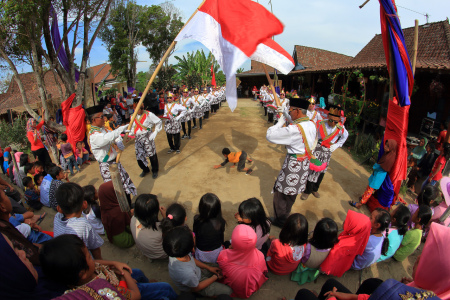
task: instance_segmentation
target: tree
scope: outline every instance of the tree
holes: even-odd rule
[[[217,62],[213,60],[213,56],[210,52],[207,57],[202,49],[195,52],[189,53],[188,52],[186,58],[183,54],[182,58],[175,56],[178,61],[178,63],[174,66],[178,73],[176,76],[180,81],[189,86],[204,86],[210,83],[212,78],[211,73],[211,65],[214,65],[213,69],[216,74],[216,81],[218,73],[219,67]]]
[[[157,89],[164,89],[166,90],[171,89],[174,83],[175,76],[177,72],[173,65],[168,65],[170,66],[165,67],[160,70],[156,79],[153,83],[153,87]]]
[[[10,72],[5,72],[7,73],[2,73],[0,76],[0,93],[5,93],[8,89],[12,79],[13,74]]]
[[[244,68],[241,68],[237,69],[236,73],[238,74],[244,72]]]
[[[142,72],[137,73],[137,77],[136,90],[143,92],[146,87],[151,75],[149,72],[145,72],[141,71]]]
[[[120,0],[112,10],[105,24],[99,34],[100,39],[105,43],[109,52],[109,59],[111,64],[112,72],[126,80],[129,87],[136,87],[136,74],[137,56],[136,47],[150,34],[154,31],[158,30],[159,20],[164,18],[165,14],[160,6],[153,5],[149,7],[145,6],[137,5],[134,0]]]
[[[76,92],[76,98],[72,106],[78,106],[82,104],[84,94],[87,63],[91,49],[99,31],[106,19],[112,0],[59,0],[55,1],[45,0],[36,1],[30,0],[8,0],[0,2],[0,55],[14,74],[14,79],[18,85],[21,93],[24,106],[30,115],[37,119],[37,115],[29,106],[23,84],[20,79],[16,66],[17,62],[25,62],[31,64],[36,79],[42,105],[47,110],[47,96],[43,74],[43,67],[47,62],[54,76],[60,78],[66,89],[66,96]],[[51,25],[53,18],[57,18],[62,24],[62,36],[60,45],[55,50],[53,42],[57,39],[53,34]],[[82,57],[79,70],[79,77],[78,84],[75,76],[76,71],[75,64],[75,50],[81,43]],[[54,123],[49,123],[50,127],[61,131],[65,130],[64,126],[58,126]],[[73,36],[70,44],[68,35]],[[48,112],[44,118],[48,121]],[[62,58],[64,53],[67,58]],[[63,97],[61,89],[60,91],[61,97]],[[57,25],[56,30],[60,30]]]

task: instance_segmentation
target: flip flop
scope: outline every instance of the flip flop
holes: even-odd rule
[[[253,171],[252,169],[248,169],[246,173],[246,175],[250,175]]]
[[[352,200],[348,201],[349,205],[356,208],[356,206],[357,202],[351,201]]]
[[[48,214],[45,212],[41,215],[40,216],[36,223],[38,225],[41,223],[46,216]]]
[[[247,159],[249,163],[252,163],[254,161],[251,159]]]

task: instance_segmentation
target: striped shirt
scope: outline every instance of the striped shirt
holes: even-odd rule
[[[104,241],[96,232],[84,216],[77,218],[75,217],[67,219],[64,216],[64,215],[58,212],[55,216],[54,221],[54,237],[56,237],[65,234],[74,234],[81,238],[89,250],[93,250],[98,248],[103,245]]]

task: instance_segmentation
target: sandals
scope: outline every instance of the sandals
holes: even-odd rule
[[[45,211],[41,216],[40,214],[40,216],[36,223],[38,225],[43,221],[47,214]]]
[[[351,201],[352,200],[348,201],[349,205],[356,208],[356,206],[357,202]]]
[[[246,175],[250,175],[253,171],[252,169],[248,169],[246,173]]]

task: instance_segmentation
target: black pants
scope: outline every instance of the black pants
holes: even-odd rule
[[[286,195],[276,190],[274,192],[273,201],[273,205],[275,217],[278,221],[283,222],[281,223],[285,222],[289,215],[292,207],[295,202],[297,195]]]
[[[32,151],[33,155],[40,161],[44,163],[44,166],[52,163],[52,162],[47,150],[44,148],[42,148],[35,151]]]
[[[265,114],[264,116],[267,116],[267,107],[264,106],[264,110]]]
[[[268,122],[273,123],[274,115],[273,113],[268,113]]]
[[[149,157],[150,162],[151,166],[152,170],[151,168],[152,173],[157,173],[159,170],[159,164],[156,152],[155,155]],[[141,160],[137,160],[138,164],[141,169],[147,173],[151,171],[150,170],[149,167],[144,165],[144,164]]]
[[[180,133],[172,134],[166,133],[168,141],[170,148],[171,149],[175,151],[180,149]]]
[[[200,119],[199,117],[199,128],[202,128],[202,118],[203,120],[202,116]],[[194,127],[197,126],[196,123],[196,118],[193,118],[193,121]]]
[[[306,187],[304,193],[306,194],[310,194],[313,192],[317,192],[319,188],[325,174],[326,173],[321,173],[318,178],[317,182],[314,183],[314,182],[307,181]]]
[[[182,122],[182,124],[181,122],[182,128],[184,135],[186,135],[186,128],[185,124],[188,123],[188,132],[187,136],[190,136],[191,134],[191,120],[190,120],[186,122]]]
[[[204,113],[204,118],[207,119],[209,118],[209,115],[210,111],[209,110],[205,112]]]
[[[211,111],[212,113],[216,113],[217,112],[218,104],[212,104],[211,107]]]
[[[338,292],[346,293],[350,294],[352,292],[335,279],[331,278],[332,279],[328,279],[322,287],[321,292],[317,298],[310,290],[304,289],[299,290],[294,300],[323,300],[327,297],[324,296],[326,292],[332,291],[335,286]],[[372,278],[364,281],[356,293],[357,295],[364,294],[370,295],[384,282],[381,280],[376,278]]]
[[[3,173],[6,174],[6,171],[3,166],[4,161],[4,157],[2,157],[4,156],[0,157],[0,166],[2,170]]]

